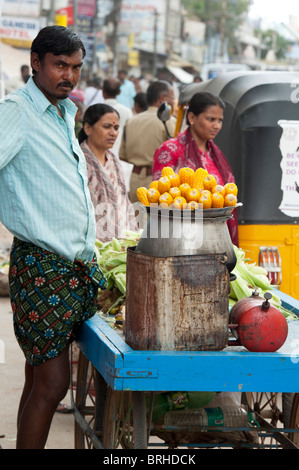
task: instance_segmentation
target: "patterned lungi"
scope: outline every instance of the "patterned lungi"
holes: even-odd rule
[[[42,249],[30,243],[24,242],[15,238],[11,249],[9,278],[11,303],[13,313],[14,329],[16,337],[27,361],[33,365],[38,365],[59,355],[69,343],[74,340],[83,322],[94,315],[96,311],[95,299],[99,288],[106,288],[106,279],[95,261],[90,262],[85,260],[76,259],[73,263],[55,254]]]

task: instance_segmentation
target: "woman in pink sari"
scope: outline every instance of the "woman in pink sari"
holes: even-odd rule
[[[160,178],[163,167],[168,166],[172,167],[176,173],[183,167],[189,167],[195,170],[200,167],[205,169],[216,178],[217,183],[223,185],[226,183],[235,181],[231,168],[227,160],[221,151],[213,141],[213,140],[222,128],[223,114],[224,104],[220,98],[208,92],[201,92],[195,94],[190,101],[187,113],[187,129],[176,137],[165,142],[155,151],[153,166],[153,179],[156,180]],[[235,209],[233,213],[233,217],[228,221],[228,226],[232,241],[238,247],[238,233],[237,210]]]

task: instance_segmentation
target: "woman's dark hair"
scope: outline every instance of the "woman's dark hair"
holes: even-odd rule
[[[87,139],[87,136],[84,130],[84,124],[87,123],[91,126],[92,126],[102,118],[105,114],[110,113],[116,113],[119,118],[119,114],[117,110],[111,106],[103,103],[99,103],[101,104],[95,104],[88,107],[85,112],[83,118],[82,122],[83,126],[79,132],[78,136],[78,140],[80,144],[85,140]]]
[[[83,42],[74,32],[67,28],[57,25],[52,26],[48,26],[41,29],[38,34],[33,41],[31,47],[31,53],[36,53],[38,56],[41,63],[46,53],[51,53],[56,56],[64,54],[69,56],[75,52],[81,49],[83,54],[84,59],[86,52]],[[33,75],[35,72],[33,69]]]
[[[186,119],[187,125],[190,125],[188,118],[188,114],[191,112],[196,116],[204,112],[208,107],[213,106],[220,106],[223,110],[225,107],[225,105],[221,98],[208,92],[199,92],[193,95],[189,103]]]

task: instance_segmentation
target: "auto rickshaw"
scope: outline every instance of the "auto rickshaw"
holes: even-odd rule
[[[268,271],[271,282],[292,297],[299,299],[299,117],[299,72],[259,72],[251,71],[225,73],[208,81],[192,84],[183,88],[179,96],[176,133],[184,131],[185,125],[185,115],[188,103],[194,94],[201,91],[208,91],[220,97],[225,104],[223,128],[214,141],[223,152],[231,165],[239,189],[238,200],[244,204],[238,210],[239,232],[239,246],[244,250],[251,261],[264,266]]]

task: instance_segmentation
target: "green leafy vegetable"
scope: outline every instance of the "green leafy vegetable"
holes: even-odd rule
[[[245,252],[241,249],[235,246],[234,248],[237,259],[237,263],[232,273],[236,275],[238,278],[230,283],[231,291],[229,295],[229,306],[231,307],[239,300],[245,297],[250,297],[255,289],[262,298],[266,292],[270,292],[272,296],[270,303],[281,311],[288,321],[298,319],[298,316],[293,312],[283,307],[280,298],[273,291],[273,287],[267,275],[267,271],[262,267],[255,264],[257,263],[248,263],[249,260],[245,257]]]
[[[108,289],[112,291],[116,289],[119,291],[119,295],[116,301],[111,305],[110,310],[125,299],[126,289],[127,248],[131,246],[136,246],[140,238],[141,232],[128,231],[125,233],[126,237],[118,239],[114,238],[111,241],[104,243],[99,240],[96,240],[95,245],[95,251],[97,259],[97,263],[106,277]]]

